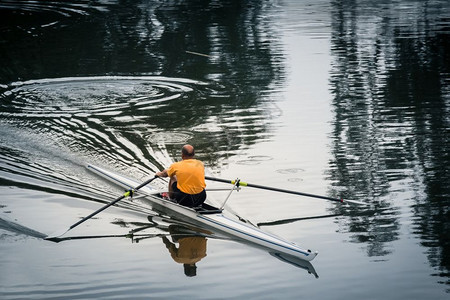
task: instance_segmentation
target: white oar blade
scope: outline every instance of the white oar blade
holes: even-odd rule
[[[345,200],[344,198],[343,202],[346,203],[350,203],[359,205],[363,205],[366,206],[370,204],[354,200]]]
[[[57,242],[60,240],[60,237],[67,233],[70,229],[64,229],[66,230],[61,230],[53,233],[45,238],[43,239],[47,240]]]

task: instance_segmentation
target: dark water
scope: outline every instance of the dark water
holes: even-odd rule
[[[190,298],[327,299],[447,299],[449,291],[449,224],[450,38],[450,4],[446,1],[102,1],[0,1],[0,194],[0,299],[40,298]],[[71,235],[115,236],[108,238],[69,240],[56,244],[42,240],[42,236],[65,228],[119,195],[122,190],[108,184],[85,169],[86,163],[93,163],[143,181],[178,158],[183,143],[192,143],[211,174],[270,186],[368,202],[365,209],[294,196],[247,189],[229,199],[228,208],[261,227],[320,253],[312,264],[319,278],[247,245],[213,237],[207,240],[207,256],[197,263],[197,277],[184,276],[183,266],[173,260],[160,235],[168,235],[167,227],[148,227],[150,210],[128,201],[109,209],[75,229]],[[140,228],[145,239],[132,244],[127,233]],[[212,192],[219,204],[227,194]],[[159,181],[155,186],[162,189],[166,186]],[[210,182],[208,187],[224,187]]]

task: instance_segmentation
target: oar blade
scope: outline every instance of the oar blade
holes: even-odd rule
[[[348,200],[344,199],[343,202],[344,203],[350,203],[352,204],[366,206],[370,204],[367,203],[354,200]]]
[[[67,233],[70,229],[69,227],[68,229],[62,230],[55,232],[52,234],[44,238],[46,240],[58,243],[59,242],[61,241],[60,237]]]

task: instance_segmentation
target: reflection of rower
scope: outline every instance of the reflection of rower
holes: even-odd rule
[[[170,253],[172,258],[176,262],[184,265],[184,271],[185,275],[191,277],[196,275],[196,263],[206,256],[206,245],[207,241],[205,237],[188,235],[183,236],[178,233],[184,228],[176,225],[169,225],[169,231],[172,235],[172,239],[174,243],[170,242],[164,235],[162,238],[163,241]],[[175,244],[175,243],[179,244],[178,249]]]

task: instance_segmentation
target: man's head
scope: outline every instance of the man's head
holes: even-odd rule
[[[189,277],[193,277],[197,275],[196,272],[197,267],[196,267],[195,263],[193,264],[184,264],[184,271],[185,275]]]
[[[184,159],[188,159],[193,158],[195,154],[194,147],[191,145],[187,144],[182,147],[182,158]]]

